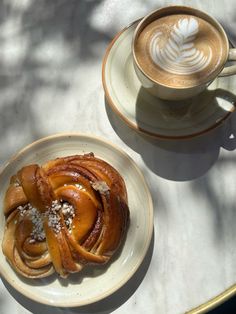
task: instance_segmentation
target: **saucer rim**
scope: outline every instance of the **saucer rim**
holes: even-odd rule
[[[109,92],[109,89],[106,82],[106,74],[105,74],[107,62],[111,50],[118,39],[121,35],[136,24],[138,24],[143,19],[141,18],[134,21],[130,24],[117,33],[108,45],[105,52],[102,63],[102,83],[105,95],[105,99],[112,110],[132,129],[143,135],[146,135],[156,139],[171,140],[184,140],[194,138],[200,136],[209,132],[221,126],[226,119],[236,110],[236,102],[233,104],[235,109],[230,110],[221,118],[213,124],[206,128],[200,131],[189,134],[181,135],[166,135],[153,132],[147,130],[130,121],[127,117],[120,112],[112,99],[112,97]]]

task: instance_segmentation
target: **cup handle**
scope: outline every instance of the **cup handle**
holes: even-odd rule
[[[222,70],[218,76],[220,77],[223,76],[229,76],[235,74],[236,74],[236,64],[232,65],[226,67]],[[236,48],[230,48],[229,50],[228,61],[232,61],[236,60]]]

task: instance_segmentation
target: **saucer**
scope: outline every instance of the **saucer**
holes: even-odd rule
[[[235,109],[236,97],[235,93],[236,76],[216,78],[210,85],[207,90],[194,98],[183,101],[165,101],[151,95],[142,87],[140,82],[137,77],[133,66],[131,46],[134,31],[138,22],[135,22],[117,34],[108,47],[103,60],[102,77],[103,85],[107,102],[114,112],[119,116],[132,128],[145,134],[160,138],[178,139],[185,138],[190,138],[208,132],[221,124]]]

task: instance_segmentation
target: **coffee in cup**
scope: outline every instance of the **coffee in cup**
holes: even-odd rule
[[[170,6],[158,10],[145,17],[138,25],[134,34],[132,48],[135,70],[142,84],[151,93],[163,99],[176,100],[188,98],[192,97],[204,90],[220,73],[224,67],[229,55],[229,46],[227,37],[221,25],[214,19],[205,13],[194,8],[179,6]],[[226,67],[225,74],[236,74],[235,65],[230,70]]]

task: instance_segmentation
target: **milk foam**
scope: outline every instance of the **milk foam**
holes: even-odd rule
[[[204,70],[209,64],[212,58],[212,50],[210,46],[204,52],[200,50],[195,47],[194,42],[199,31],[199,26],[198,21],[193,17],[188,18],[181,18],[173,25],[173,29],[169,35],[165,34],[160,31],[156,31],[151,39],[149,48],[150,54],[152,61],[166,71],[170,72],[174,74],[182,75],[191,74]],[[164,40],[164,46],[163,43],[163,38]]]

